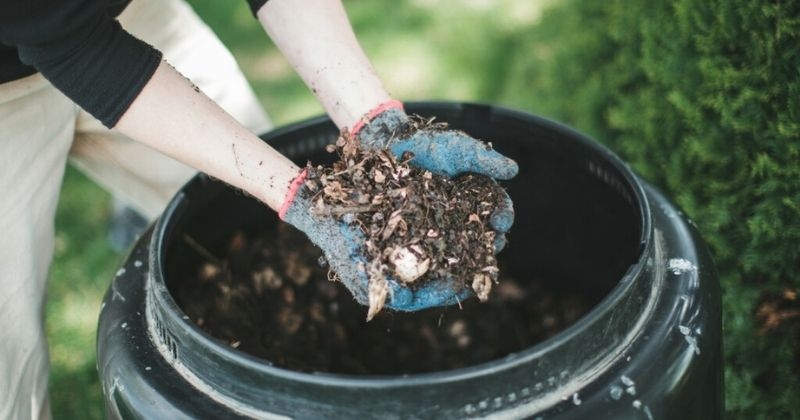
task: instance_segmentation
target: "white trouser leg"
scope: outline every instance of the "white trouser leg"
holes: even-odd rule
[[[38,74],[18,81],[0,84],[0,215],[0,231],[4,237],[0,241],[0,337],[0,419],[29,419],[48,418],[50,414],[47,397],[49,360],[44,332],[44,302],[47,274],[53,256],[54,234],[54,217],[68,152],[73,136],[77,107]]]
[[[4,235],[0,245],[0,386],[0,419],[48,418],[50,414],[47,396],[49,366],[43,319],[47,272],[52,261],[54,233],[53,221],[67,155],[72,152],[73,162],[95,180],[151,218],[159,214],[168,200],[181,185],[193,175],[194,171],[126,138],[115,131],[103,128],[101,124],[80,110],[38,74],[18,81],[0,84],[0,231]],[[121,17],[124,26],[163,51],[170,62],[240,121],[255,132],[265,131],[270,125],[262,108],[230,55],[211,32],[181,0],[135,0]]]
[[[180,0],[137,0],[132,2],[119,18],[124,28],[162,51],[166,60],[203,90],[211,98],[253,132],[260,133],[272,127],[267,116],[231,54],[188,5]],[[82,113],[78,121],[76,135],[71,154],[72,162],[90,177],[118,197],[151,219],[159,215],[168,201],[196,172],[192,169],[147,147],[133,141],[113,130],[108,130],[88,114]]]

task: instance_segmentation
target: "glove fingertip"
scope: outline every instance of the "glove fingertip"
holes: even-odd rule
[[[515,214],[512,208],[508,207],[504,207],[497,210],[490,216],[489,223],[492,229],[500,233],[505,233],[509,231],[513,225]]]
[[[494,246],[494,254],[498,254],[500,252],[506,247],[507,243],[507,239],[505,234],[498,234],[495,238],[493,246]]]
[[[486,149],[484,148],[476,153],[472,164],[474,171],[491,177],[497,179],[504,180],[508,180],[516,176],[519,170],[518,164],[513,160],[492,149]]]
[[[492,167],[495,169],[492,177],[496,179],[505,180],[509,180],[513,178],[517,175],[519,171],[519,167],[517,163],[513,160],[507,157],[501,155],[498,163]]]

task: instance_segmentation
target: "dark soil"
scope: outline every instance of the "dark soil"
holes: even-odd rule
[[[175,282],[174,294],[179,305],[197,326],[225,344],[284,368],[305,372],[324,372],[354,374],[408,374],[454,369],[501,358],[545,340],[573,323],[588,310],[588,303],[578,296],[564,296],[549,290],[546,282],[536,279],[502,276],[487,303],[472,298],[461,305],[410,313],[383,311],[368,323],[364,318],[364,309],[339,282],[329,281],[327,268],[320,265],[321,253],[300,232],[281,222],[271,231],[247,233],[237,231],[229,238],[226,255],[210,256],[203,246],[186,237],[186,243],[204,256],[207,261],[195,268],[193,276]]]

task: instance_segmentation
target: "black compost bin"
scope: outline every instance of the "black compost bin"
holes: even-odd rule
[[[409,106],[411,112],[435,117],[484,140],[519,163],[520,175],[505,184],[518,212],[508,248],[501,254],[500,268],[523,285],[535,280],[556,293],[575,293],[591,304],[586,313],[551,338],[487,357],[465,366],[429,371],[400,371],[388,373],[311,372],[286,368],[233,347],[203,331],[182,309],[172,294],[177,276],[199,258],[184,239],[188,236],[212,249],[237,229],[260,229],[278,225],[277,217],[260,203],[202,175],[193,179],[172,201],[165,213],[134,247],[114,279],[104,301],[98,328],[98,364],[108,416],[112,418],[462,418],[485,417],[524,418],[720,419],[723,408],[720,289],[710,255],[691,221],[657,190],[639,178],[609,150],[569,128],[529,114],[491,106],[453,103],[422,103]],[[337,131],[328,119],[320,117],[265,134],[265,140],[301,164],[331,160],[323,146],[334,141]],[[453,315],[459,308],[443,308]]]

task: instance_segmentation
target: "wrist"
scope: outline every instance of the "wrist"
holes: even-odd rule
[[[382,114],[389,110],[397,110],[404,113],[404,106],[402,102],[397,100],[392,99],[380,104],[365,114],[351,127],[349,131],[352,136],[357,136],[362,129]]]
[[[368,149],[387,149],[395,140],[397,136],[408,132],[405,128],[409,122],[409,116],[405,113],[402,102],[397,101],[392,101],[380,105],[362,118],[362,123],[354,126],[354,130],[351,134],[362,146]]]
[[[303,185],[307,175],[307,170],[305,167],[299,174],[298,176],[291,181],[283,202],[279,210],[278,215],[281,220],[285,220],[286,214],[291,206],[293,204]]]

